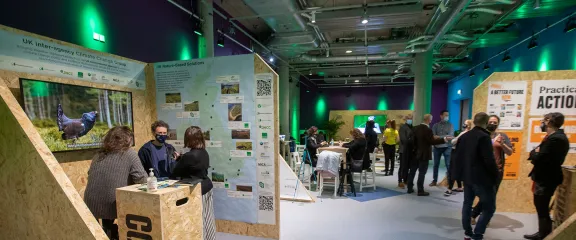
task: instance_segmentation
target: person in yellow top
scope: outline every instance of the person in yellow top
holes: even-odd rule
[[[386,123],[386,129],[383,134],[383,147],[385,158],[385,171],[384,169],[385,176],[391,176],[393,175],[395,159],[396,146],[399,142],[399,134],[397,128],[396,130],[396,125],[395,120],[388,120]]]

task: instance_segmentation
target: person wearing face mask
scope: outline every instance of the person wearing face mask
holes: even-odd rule
[[[439,166],[441,157],[444,156],[445,165],[448,172],[450,168],[450,155],[452,150],[450,142],[439,144],[434,146],[433,151],[434,155],[433,156],[434,163],[433,168],[433,182],[428,186],[437,186]],[[449,121],[449,112],[446,110],[442,110],[440,113],[440,122],[436,123],[432,128],[432,131],[435,136],[444,137],[453,137],[454,129],[453,125]]]
[[[169,126],[165,121],[156,121],[151,125],[151,130],[155,137],[155,139],[148,142],[141,147],[138,154],[144,168],[147,172],[150,168],[154,168],[154,175],[159,178],[170,177],[176,162],[179,159],[180,155],[171,144],[166,143]]]
[[[563,181],[562,165],[564,162],[570,147],[569,140],[561,128],[564,122],[564,116],[562,113],[554,112],[545,115],[541,123],[541,128],[542,132],[546,133],[546,136],[538,147],[531,151],[528,159],[534,165],[532,170],[529,175],[533,182],[532,190],[534,204],[537,211],[539,227],[538,233],[523,236],[527,239],[545,239],[552,231],[552,223],[549,206],[551,199],[556,189]]]
[[[512,145],[509,138],[505,133],[501,132],[497,132],[498,127],[500,122],[500,118],[495,115],[491,115],[489,119],[488,124],[486,129],[490,132],[490,136],[492,140],[493,144],[494,156],[498,167],[499,173],[496,185],[496,194],[503,179],[503,171],[505,163],[505,156],[510,156],[513,152]],[[472,224],[475,224],[475,219],[479,216],[482,211],[482,204],[478,203],[473,209],[472,216]]]
[[[456,158],[454,152],[455,154],[456,147],[458,140],[461,136],[467,132],[472,129],[472,121],[468,119],[464,123],[459,134],[451,141],[452,147],[451,157],[450,161],[450,165],[451,169],[448,172],[447,179],[448,177],[448,188],[444,195],[448,197],[452,195],[453,193],[452,189],[453,189],[455,181],[457,184],[458,188],[453,191],[456,192],[463,192],[462,185],[462,181],[454,179],[452,176],[453,176],[452,172],[455,165]]]
[[[412,114],[409,114],[404,117],[405,123],[400,127],[399,134],[400,141],[399,144],[399,151],[400,165],[398,171],[398,187],[404,189],[406,184],[408,184],[409,168],[409,164],[413,156],[412,152],[414,147],[413,130],[413,118]]]

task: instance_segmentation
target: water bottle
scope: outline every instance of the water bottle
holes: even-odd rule
[[[334,146],[334,141],[332,137],[330,144],[332,146]]]
[[[153,192],[157,191],[157,179],[154,175],[153,168],[150,168],[150,171],[149,176],[147,179],[147,191],[149,192]]]

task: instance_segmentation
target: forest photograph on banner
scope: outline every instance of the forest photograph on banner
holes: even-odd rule
[[[565,115],[576,115],[576,80],[541,80],[537,81],[533,81],[532,89],[531,108],[530,115],[537,116],[546,114],[552,112],[559,112]]]
[[[34,80],[20,79],[22,101],[25,112],[49,148],[53,152],[95,148],[99,148],[104,137],[108,130],[116,126],[126,126],[133,130],[132,97],[130,92],[118,91]]]

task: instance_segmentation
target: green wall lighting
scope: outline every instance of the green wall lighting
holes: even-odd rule
[[[412,102],[409,109],[413,111],[414,109],[414,102]]]
[[[519,59],[517,59],[514,64],[513,68],[513,72],[518,72],[522,71],[521,64],[521,63]]]
[[[101,34],[94,32],[93,35],[93,39],[97,41],[104,42],[105,42],[105,36]]]
[[[182,60],[189,60],[193,58],[192,54],[193,53],[189,50],[193,48],[189,45],[190,42],[186,35],[182,34],[180,37],[179,55],[179,59]]]
[[[538,70],[541,71],[548,71],[550,66],[550,60],[551,62],[550,56],[550,52],[548,47],[545,47],[540,55],[539,61],[539,65]]]
[[[325,72],[318,72],[318,75],[321,76],[325,76]]]
[[[201,36],[199,37],[198,38],[198,52],[199,58],[205,58],[206,56],[206,48],[205,41],[206,43],[205,37]]]
[[[320,122],[321,121],[322,121],[324,116],[325,116],[327,109],[325,98],[323,95],[320,95],[316,103],[315,110],[316,116],[316,120]]]
[[[74,5],[71,9],[80,9],[78,17],[79,21],[77,21],[78,37],[79,42],[82,46],[99,51],[108,52],[109,48],[106,43],[107,28],[103,17],[99,10],[99,3],[95,0],[87,0],[83,1],[74,1]]]
[[[388,108],[386,98],[385,96],[381,96],[378,102],[377,107],[376,109],[381,111],[388,110]]]
[[[291,134],[298,142],[299,137],[298,132],[298,124],[299,126],[298,117],[298,109],[294,108],[293,107],[292,113],[291,130]]]

